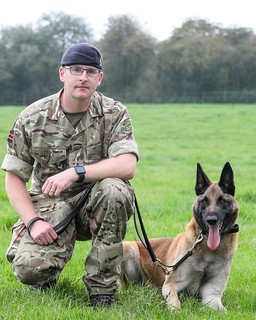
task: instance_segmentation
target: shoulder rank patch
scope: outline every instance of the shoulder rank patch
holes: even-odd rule
[[[10,130],[10,132],[8,136],[7,141],[9,144],[12,144],[14,136],[14,130]]]

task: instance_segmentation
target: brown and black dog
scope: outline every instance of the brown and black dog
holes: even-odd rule
[[[219,182],[211,182],[198,162],[197,167],[197,173],[195,189],[197,197],[193,204],[193,217],[186,227],[185,232],[180,233],[174,238],[158,238],[149,240],[152,247],[157,258],[165,264],[169,266],[175,265],[189,250],[193,253],[175,269],[171,270],[170,274],[165,274],[161,268],[153,263],[148,252],[144,247],[142,243],[137,241],[124,241],[124,255],[121,267],[121,278],[123,282],[150,283],[160,288],[163,296],[171,310],[180,309],[181,305],[178,295],[181,292],[187,292],[196,296],[201,299],[202,303],[216,310],[226,310],[222,304],[221,299],[229,277],[231,264],[233,256],[237,248],[238,237],[237,233],[238,229],[236,222],[238,216],[239,208],[238,204],[234,196],[235,192],[235,188],[233,171],[230,164],[227,161],[222,170]]]

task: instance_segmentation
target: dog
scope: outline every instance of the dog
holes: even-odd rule
[[[157,238],[148,240],[158,260],[168,267],[169,272],[163,272],[159,265],[154,264],[148,252],[141,241],[123,241],[124,256],[121,265],[121,282],[126,285],[130,282],[144,284],[149,283],[161,289],[163,297],[171,311],[181,309],[179,293],[184,292],[196,296],[205,305],[215,310],[226,311],[221,300],[228,281],[233,256],[237,248],[238,238],[238,227],[236,223],[239,211],[239,206],[235,196],[234,174],[231,166],[228,161],[223,168],[218,182],[211,182],[198,162],[197,169],[195,191],[197,197],[192,205],[193,217],[187,225],[185,231],[172,238]]]

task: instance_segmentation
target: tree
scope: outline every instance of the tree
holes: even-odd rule
[[[1,82],[0,91],[1,98],[4,102],[7,98],[7,104],[9,99],[13,102],[20,101],[20,104],[26,100],[25,93],[31,86],[31,80],[37,77],[33,72],[33,65],[32,61],[34,61],[39,53],[39,51],[36,45],[33,41],[33,31],[31,26],[18,26],[20,27],[13,28],[13,27],[4,29],[1,34],[2,59],[3,61],[2,67],[4,75],[8,78],[8,82],[6,82],[6,78],[1,77],[0,84]]]
[[[26,105],[44,96],[50,95],[60,89],[62,85],[58,77],[58,70],[63,51],[73,43],[82,42],[89,42],[99,47],[103,54],[104,81],[99,89],[105,94],[113,97],[118,100],[129,102],[187,102],[200,101],[223,102],[233,101],[238,102],[255,102],[256,98],[255,88],[256,84],[256,36],[252,30],[244,28],[223,28],[219,25],[201,19],[197,20],[189,19],[179,28],[175,29],[170,38],[162,42],[158,42],[149,34],[142,29],[137,20],[126,15],[109,17],[107,31],[97,44],[94,40],[92,30],[82,17],[73,17],[60,12],[44,14],[35,25],[27,25],[0,29],[0,105],[7,104],[19,104]]]
[[[150,68],[151,70],[155,59],[155,39],[143,32],[137,21],[125,15],[124,16],[110,17],[108,21],[108,28],[103,38],[98,44],[98,46],[104,54],[103,55],[103,63],[105,74],[105,81],[103,81],[102,89],[108,94],[122,100],[131,101],[148,101],[151,91],[147,92],[141,83],[142,81],[146,82],[145,76]]]
[[[0,87],[1,104],[5,103],[20,104],[25,105],[35,100],[59,90],[61,86],[58,76],[58,70],[63,52],[69,46],[74,43],[81,42],[93,42],[92,33],[91,29],[85,22],[83,18],[74,17],[61,13],[51,13],[49,14],[44,14],[34,26],[29,25],[16,27],[5,28],[1,30],[0,46],[2,54],[1,57],[3,65],[2,69],[4,77],[1,77],[0,82],[5,84]]]
[[[247,70],[256,64],[246,52],[250,47],[249,53],[255,52],[255,36],[249,31],[245,29],[223,29],[204,20],[188,20],[180,28],[175,30],[172,37],[161,44],[158,55],[159,62],[159,80],[163,89],[161,95],[166,101],[170,101],[173,97],[193,101],[194,98],[198,100],[205,99],[205,95],[219,95],[220,92],[235,91],[239,91],[245,88],[242,84],[249,78],[246,74]],[[251,75],[252,87],[256,86],[256,79],[252,77],[255,73]],[[163,64],[166,72],[161,68]],[[256,71],[254,66],[253,70]]]

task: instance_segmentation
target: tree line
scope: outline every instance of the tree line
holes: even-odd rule
[[[57,91],[62,87],[58,77],[58,70],[62,54],[69,45],[80,42],[89,42],[97,46],[103,54],[103,60],[104,78],[99,90],[106,95],[126,103],[213,102],[252,103],[256,102],[256,36],[251,29],[243,28],[225,28],[202,19],[189,19],[183,23],[181,27],[175,29],[170,37],[164,41],[159,41],[143,30],[137,20],[132,17],[125,15],[109,17],[106,31],[100,40],[95,41],[93,30],[84,18],[71,16],[62,12],[45,14],[33,25],[29,24],[12,27],[0,27],[0,105],[27,105],[34,101]]]

